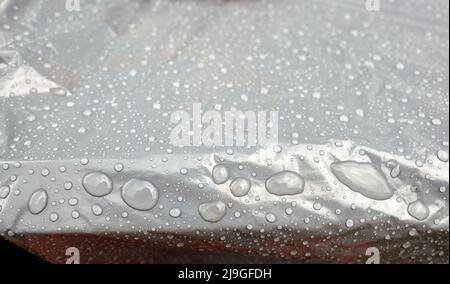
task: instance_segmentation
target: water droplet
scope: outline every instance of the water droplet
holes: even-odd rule
[[[405,69],[405,65],[402,63],[398,63],[395,65],[396,69],[401,70]]]
[[[358,192],[369,198],[377,200],[385,200],[390,198],[393,196],[393,192],[382,175],[370,164],[347,161],[348,162],[339,162],[331,164],[331,170],[338,180],[355,192]]]
[[[346,115],[340,115],[339,118],[340,121],[344,122],[348,122],[349,121],[349,117]]]
[[[251,187],[251,183],[248,179],[244,178],[237,178],[233,180],[230,185],[230,190],[232,194],[236,197],[242,197],[248,194],[249,191]]]
[[[72,182],[68,181],[66,182],[65,182],[63,186],[65,190],[69,190],[72,189],[73,185]]]
[[[76,198],[70,198],[68,202],[69,205],[74,206],[78,204],[78,199]]]
[[[226,182],[229,178],[229,172],[227,168],[225,166],[221,165],[217,165],[213,168],[212,173],[212,175],[213,179],[216,184],[222,184]]]
[[[95,216],[100,216],[103,212],[103,211],[102,207],[96,204],[94,204],[91,208],[92,211]]]
[[[114,166],[114,170],[117,172],[121,172],[124,168],[124,165],[121,163],[116,163]]]
[[[401,166],[397,165],[393,167],[390,173],[390,175],[392,178],[396,178],[399,177],[401,172],[400,167]]]
[[[72,218],[77,219],[80,217],[80,213],[77,211],[72,211],[71,214]]]
[[[54,88],[50,88],[50,93],[54,95],[62,97],[66,96],[67,93],[65,89],[60,87],[56,87]]]
[[[5,185],[0,187],[0,199],[3,199],[7,198],[10,192],[10,187],[9,185]]]
[[[429,209],[420,201],[418,200],[413,202],[408,205],[407,212],[414,218],[420,221],[422,221],[428,218],[429,214]]]
[[[440,149],[437,153],[437,156],[440,161],[445,162],[443,163],[449,162],[449,156],[448,152],[441,150]]]
[[[276,153],[281,153],[282,151],[282,147],[280,145],[277,145],[273,146],[273,151]]]
[[[442,121],[441,120],[437,118],[433,118],[431,121],[432,124],[438,126],[442,124]]]
[[[313,205],[313,209],[317,210],[321,210],[322,206],[320,202],[314,202]]]
[[[181,215],[181,210],[178,208],[172,208],[169,212],[170,216],[176,218],[180,217]]]
[[[80,160],[80,164],[83,165],[87,165],[89,163],[89,159],[87,158],[83,158]]]
[[[86,191],[90,194],[97,197],[102,197],[111,193],[113,188],[113,184],[111,178],[105,174],[101,172],[93,172],[88,174],[83,177],[82,184]]]
[[[417,236],[418,234],[417,230],[415,228],[411,228],[413,229],[409,230],[409,235],[413,237],[413,236]]]
[[[270,213],[268,215],[267,213],[265,217],[267,221],[267,222],[272,223],[276,222],[277,219],[275,215]]]
[[[47,192],[43,189],[37,189],[30,197],[28,203],[28,208],[31,213],[35,215],[40,214],[47,206],[48,200],[48,196]]]
[[[354,221],[352,219],[348,219],[345,224],[347,228],[350,228],[354,226]]]
[[[55,222],[59,219],[59,215],[55,212],[54,212],[50,214],[49,219],[51,222]]]
[[[123,185],[121,192],[122,197],[125,203],[131,207],[137,210],[146,211],[151,209],[157,204],[159,197],[159,193],[156,187],[151,183],[147,181],[138,179],[132,179]]]
[[[41,175],[45,177],[49,175],[50,173],[49,169],[45,168],[44,167],[41,171]]]
[[[265,186],[268,192],[277,195],[293,195],[303,193],[304,189],[305,182],[303,177],[296,173],[291,171],[283,171],[275,174],[266,180]]]
[[[224,202],[220,201],[216,201],[214,202],[210,202],[201,204],[199,207],[199,213],[202,218],[206,221],[215,223],[218,222],[223,219],[226,214],[226,205]]]

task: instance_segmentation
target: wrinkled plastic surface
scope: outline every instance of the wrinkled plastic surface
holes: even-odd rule
[[[381,263],[448,263],[449,208],[448,203],[449,51],[448,0],[380,1],[380,11],[367,11],[364,1],[238,0],[80,1],[80,11],[67,11],[64,1],[4,0],[0,2],[0,185],[0,233],[6,238],[51,262],[65,263],[67,247],[78,247],[83,263],[287,262],[322,262],[365,263],[378,249]],[[191,112],[194,103],[201,103],[204,110],[278,111],[279,143],[268,147],[176,147],[170,144],[171,114],[181,109]],[[150,182],[159,194],[156,206],[149,210],[136,210],[122,198],[123,185],[133,179]],[[278,173],[295,172],[304,180],[303,192],[291,195],[275,195],[267,189],[267,180]],[[111,179],[112,192],[101,197],[90,194],[82,183],[84,176],[101,172]],[[199,213],[201,205],[210,202],[224,202],[226,214],[216,222],[206,221]],[[251,184],[250,192],[237,198],[230,191],[231,181],[244,176]],[[211,172],[216,165],[223,165],[230,173],[225,183],[215,183]],[[29,206],[31,196],[39,189],[46,191],[47,201],[41,209],[42,195],[35,195],[36,204]]]

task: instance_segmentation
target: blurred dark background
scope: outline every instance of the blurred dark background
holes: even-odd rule
[[[16,246],[0,237],[0,264],[44,264],[45,262],[39,258],[24,250]]]

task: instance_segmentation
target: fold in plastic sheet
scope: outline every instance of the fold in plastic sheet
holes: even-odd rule
[[[271,263],[278,262],[403,263],[448,263],[449,211],[448,200],[449,54],[448,0],[383,1],[365,1],[287,0],[73,1],[2,0],[0,6],[0,231],[3,237],[54,263],[66,263],[68,251],[77,250],[83,263],[203,263],[220,262]],[[207,113],[221,120],[213,129],[219,137],[227,126],[226,111],[237,111],[250,115],[274,113],[276,120],[262,126],[278,126],[277,143],[227,144],[224,137],[210,145],[191,137],[208,128]],[[189,144],[182,147],[173,141],[174,112],[187,116]],[[246,124],[245,137],[249,136],[259,120]],[[195,129],[199,106],[201,127]]]

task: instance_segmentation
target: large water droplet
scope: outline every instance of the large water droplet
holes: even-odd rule
[[[449,161],[449,155],[446,151],[440,150],[437,152],[437,156],[439,160],[445,163]]]
[[[344,184],[352,190],[372,199],[379,200],[385,200],[390,198],[393,196],[393,192],[382,175],[368,163],[362,163],[348,161],[344,162],[339,162],[331,164],[331,170],[338,180]]]
[[[230,190],[233,195],[237,197],[241,197],[247,195],[251,187],[251,183],[248,179],[244,178],[237,178],[233,180],[230,185]]]
[[[67,93],[65,89],[60,87],[56,87],[54,88],[50,88],[50,93],[56,96],[60,96],[62,97],[66,96]]]
[[[210,202],[201,204],[199,207],[199,212],[201,217],[206,221],[216,223],[214,222],[218,222],[223,219],[226,214],[226,205],[224,202],[220,201],[216,201],[214,202]]]
[[[429,214],[429,210],[421,201],[417,200],[409,204],[407,210],[410,215],[414,218],[420,221],[422,221],[428,218]]]
[[[392,178],[396,178],[400,176],[401,170],[399,165],[397,165],[393,167],[390,173],[390,175]]]
[[[268,192],[277,195],[293,195],[303,193],[304,189],[305,182],[303,177],[296,173],[291,171],[284,171],[274,175],[267,179],[265,185]]]
[[[126,204],[133,208],[137,210],[146,211],[152,209],[157,203],[159,198],[159,194],[157,188],[151,183],[147,181],[138,179],[132,179],[123,185],[121,192],[122,197]]]
[[[48,196],[47,192],[43,189],[39,189],[33,193],[30,197],[28,203],[28,208],[31,213],[35,215],[40,214],[47,206],[48,200]]]
[[[10,186],[8,185],[3,185],[5,186],[0,186],[0,199],[4,199],[7,198],[10,192]]]
[[[111,178],[105,174],[101,172],[93,172],[88,174],[83,177],[82,184],[86,191],[90,194],[97,197],[101,197],[107,195],[112,192],[113,186],[113,184]]]
[[[212,175],[213,179],[216,184],[222,184],[226,182],[229,178],[229,172],[227,168],[225,166],[221,165],[217,165],[213,168],[212,173]]]

